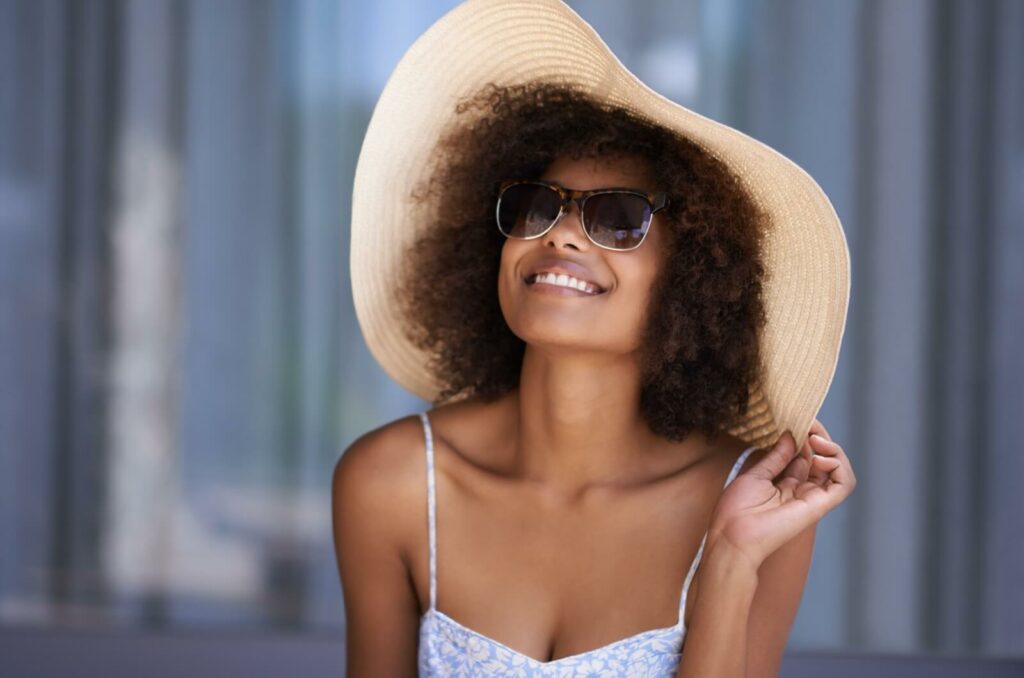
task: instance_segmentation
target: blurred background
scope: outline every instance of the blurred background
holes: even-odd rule
[[[356,436],[428,405],[391,382],[367,352],[354,316],[348,277],[349,211],[354,167],[368,119],[391,70],[414,39],[455,4],[453,0],[0,0],[0,638],[70,638],[70,631],[105,631],[128,643],[135,633],[319,639],[329,660],[343,661],[344,609],[330,531],[330,477],[339,455]],[[857,492],[820,524],[813,565],[788,648],[796,656],[890,655],[905,658],[1024,658],[1024,4],[1015,0],[581,0],[568,3],[596,28],[628,68],[667,97],[766,142],[801,165],[823,186],[844,224],[853,260],[851,302],[838,371],[819,418],[850,456],[859,479]]]

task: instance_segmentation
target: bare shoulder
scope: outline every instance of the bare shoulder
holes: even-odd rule
[[[402,539],[411,524],[410,518],[420,515],[415,509],[425,497],[426,472],[424,450],[425,443],[423,428],[418,416],[410,415],[376,428],[357,438],[341,455],[335,466],[332,481],[332,501],[335,511],[344,511],[360,517],[357,523],[361,529],[373,530],[378,537],[389,536],[395,539],[394,545],[400,549],[405,543]]]
[[[417,417],[410,415],[363,434],[345,450],[336,464],[332,480],[332,512],[334,543],[344,599],[346,626],[346,674],[352,676],[415,676],[418,641],[419,602],[410,575],[409,548],[425,516],[426,488],[423,428]]]
[[[375,481],[384,476],[391,480],[399,480],[402,476],[412,474],[415,461],[423,461],[424,433],[421,421],[417,415],[409,415],[364,433],[349,445],[340,457],[335,467],[335,477],[341,474],[343,479],[356,474],[361,481]]]

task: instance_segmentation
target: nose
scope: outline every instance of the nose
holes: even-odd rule
[[[572,201],[554,225],[544,237],[544,244],[552,243],[556,246],[571,246],[578,250],[586,250],[591,243],[584,230],[579,206],[576,201]]]

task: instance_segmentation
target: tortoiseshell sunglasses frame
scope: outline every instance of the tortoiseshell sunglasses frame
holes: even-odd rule
[[[529,240],[541,237],[550,231],[567,212],[567,206],[571,203],[576,203],[584,233],[593,244],[604,249],[617,252],[635,251],[646,239],[655,213],[668,206],[668,192],[658,192],[652,193],[633,188],[623,187],[611,187],[587,190],[575,190],[569,189],[554,181],[548,180],[526,180],[518,179],[502,181],[499,187],[495,211],[495,217],[499,230],[505,237],[523,240]],[[586,226],[584,214],[585,201],[591,196],[608,193],[629,194],[644,198],[651,209],[650,216],[642,227],[643,233],[639,241],[635,246],[627,248],[610,247],[596,241]],[[558,214],[547,227],[535,235],[524,237],[511,236],[501,230],[500,221],[501,198],[507,188],[521,184],[542,185],[553,189],[562,197]]]

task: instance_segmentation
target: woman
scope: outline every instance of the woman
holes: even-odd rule
[[[343,453],[334,476],[335,540],[346,605],[348,676],[483,675],[775,676],[807,575],[817,521],[849,495],[856,483],[847,457],[816,420],[806,431],[778,431],[784,395],[753,407],[776,375],[763,338],[779,325],[767,312],[766,276],[773,271],[764,243],[772,216],[737,179],[733,168],[684,135],[574,88],[539,78],[522,84],[457,87],[459,104],[430,149],[430,170],[422,173],[404,207],[422,226],[369,271],[352,278],[391,285],[372,308],[400,319],[401,331],[389,337],[364,305],[360,318],[368,344],[389,371],[436,407],[368,432]],[[499,3],[475,2],[444,26],[461,26]],[[375,223],[397,229],[403,221],[390,214]],[[406,349],[405,368],[388,344]],[[559,7],[568,27],[582,21]],[[408,366],[411,355],[427,356],[417,369]],[[524,17],[520,34],[540,20]],[[374,120],[385,119],[389,110],[378,105]],[[774,420],[769,432],[750,422]]]

